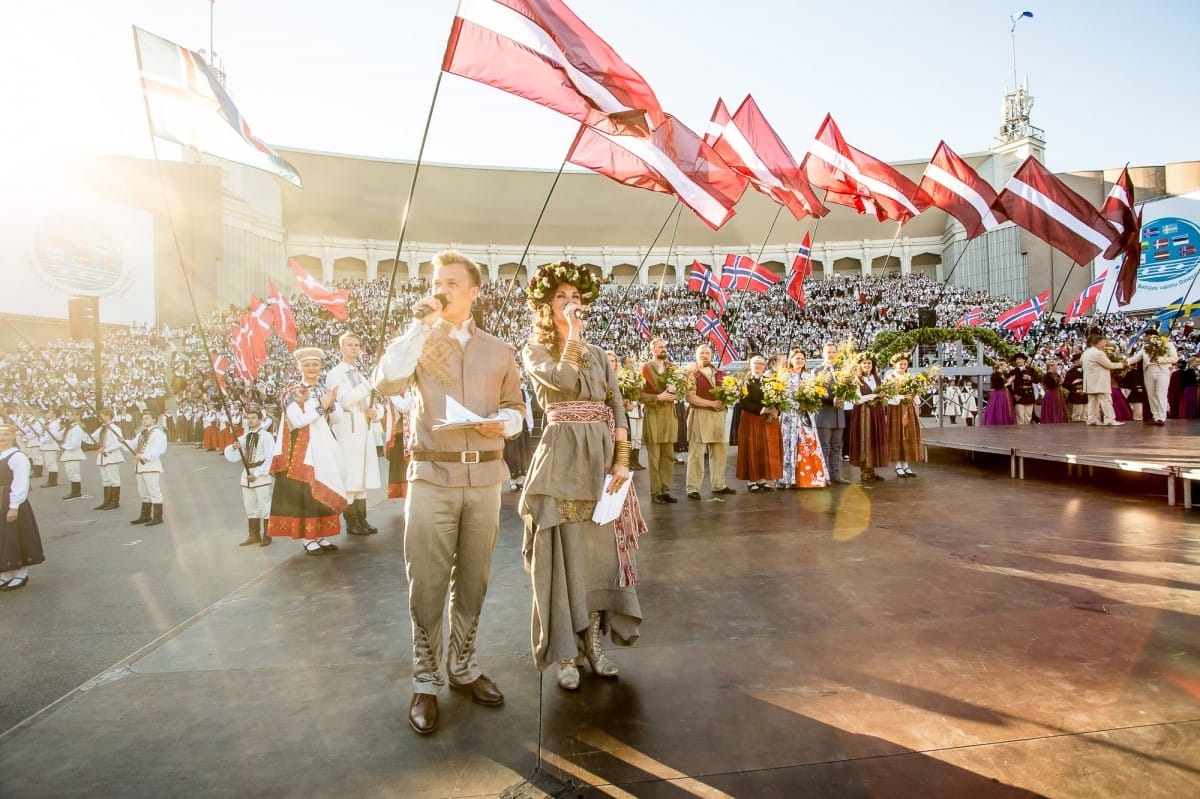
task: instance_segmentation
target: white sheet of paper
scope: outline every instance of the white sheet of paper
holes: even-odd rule
[[[626,480],[615,493],[609,493],[609,489],[614,476],[610,474],[605,476],[603,493],[594,510],[592,521],[598,524],[606,524],[613,521],[619,516],[627,494],[630,489],[631,481]]]
[[[446,418],[439,421],[431,428],[436,431],[445,429],[468,428],[488,420],[474,413],[448,395],[446,401]]]

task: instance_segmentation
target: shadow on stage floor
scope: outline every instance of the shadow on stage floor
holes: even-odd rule
[[[411,643],[398,502],[379,502],[371,514],[382,535],[345,541],[334,557],[286,556],[182,626],[51,709],[0,738],[0,796],[496,797],[538,769],[589,796],[688,797],[997,797],[1186,796],[1200,783],[1200,532],[1194,513],[1162,504],[1157,481],[1121,494],[1101,479],[1008,479],[1007,460],[965,462],[958,453],[936,452],[915,479],[801,491],[739,494],[669,505],[643,504],[650,528],[639,553],[642,637],[633,648],[609,648],[622,674],[615,681],[584,674],[580,690],[569,694],[533,669],[529,648],[530,584],[520,562],[521,533],[513,494],[506,494],[490,589],[478,640],[482,665],[507,694],[502,709],[482,708],[450,690],[440,696],[442,723],[435,735],[420,738],[407,726]],[[64,591],[48,565],[32,589]]]

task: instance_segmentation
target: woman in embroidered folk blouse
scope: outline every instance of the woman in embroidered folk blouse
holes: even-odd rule
[[[565,263],[543,266],[531,284],[529,303],[535,315],[534,330],[522,353],[525,371],[546,414],[545,426],[531,462],[519,508],[525,523],[524,558],[533,581],[532,640],[535,662],[540,671],[556,663],[558,685],[569,691],[579,686],[579,666],[585,657],[595,675],[613,678],[618,671],[600,648],[602,632],[608,631],[614,644],[630,645],[638,638],[641,613],[635,586],[635,552],[638,535],[645,530],[631,486],[621,518],[601,526],[592,521],[594,509],[603,492],[606,475],[612,475],[611,491],[630,481],[627,423],[616,375],[602,349],[584,343],[582,335],[586,322],[576,314],[597,297],[599,288],[587,268]]]

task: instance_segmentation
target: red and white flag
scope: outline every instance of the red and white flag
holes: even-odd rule
[[[509,92],[589,125],[614,133],[647,133],[664,121],[664,111],[648,83],[560,0],[460,0],[443,60],[442,70]]]
[[[294,352],[297,345],[298,332],[290,301],[280,293],[273,283],[269,280],[270,298],[266,302],[272,306],[274,314],[275,331],[284,342],[290,352]]]
[[[1087,200],[1072,190],[1034,158],[1030,156],[1018,169],[998,197],[996,203],[1014,223],[1066,254],[1079,266],[1086,265],[1108,248],[1117,237],[1113,228]]]
[[[242,348],[242,329],[240,323],[236,323],[231,325],[230,333],[232,346],[231,347],[234,365],[240,375],[249,377],[250,373],[250,368],[248,364]]]
[[[722,322],[710,309],[696,322],[695,329],[703,335],[710,342],[717,354],[718,365],[723,366],[733,361],[738,360],[739,356],[733,347],[727,332]]]
[[[724,314],[728,304],[728,296],[724,288],[722,288],[718,280],[708,268],[697,260],[694,260],[689,275],[688,286],[689,290],[708,296],[717,305],[717,314]]]
[[[347,304],[350,292],[346,290],[334,291],[328,289],[318,282],[293,259],[289,259],[289,264],[295,275],[302,291],[315,303],[328,311],[339,320],[345,320],[347,316]]]
[[[827,115],[801,164],[801,169],[813,185],[827,190],[825,201],[852,207],[862,213],[873,212],[880,221],[892,219],[902,224],[930,206],[932,201],[917,184],[888,164],[850,145],[845,141],[831,115]]]
[[[1141,213],[1135,210],[1134,187],[1126,166],[1101,208],[1101,216],[1112,225],[1117,234],[1117,240],[1104,251],[1104,258],[1112,260],[1122,255],[1122,263],[1117,274],[1114,290],[1115,297],[1120,307],[1129,304],[1136,290],[1137,274],[1141,259]]]
[[[723,267],[721,279],[721,286],[727,290],[735,289],[740,290],[746,290],[758,293],[767,293],[775,283],[779,282],[780,278],[767,268],[758,264],[752,259],[746,256],[727,254]]]
[[[694,211],[698,217],[714,230],[718,229],[735,214],[733,209],[747,187],[747,180],[732,170],[710,146],[679,121],[669,116],[646,138],[634,135],[608,133],[585,125],[581,126],[566,160],[609,177],[623,184],[658,192],[672,194]]]
[[[275,325],[275,314],[271,305],[262,301],[255,295],[251,293],[250,316],[258,329],[258,333],[262,338],[264,342],[269,338]]]
[[[135,46],[142,86],[152,133],[156,137],[274,174],[297,186],[302,186],[300,177],[294,168],[267,144],[253,134],[219,79],[200,55],[160,37],[134,27]]]
[[[977,305],[966,313],[955,325],[955,327],[960,327],[969,326],[967,327],[979,326],[984,320],[984,314],[981,306]]]
[[[779,136],[769,124],[752,97],[748,95],[732,117],[722,100],[718,100],[705,139],[735,171],[747,178],[756,189],[787,208],[798,221],[809,215],[821,217],[829,213],[800,171],[798,164]]]
[[[793,262],[786,289],[789,296],[802,308],[807,304],[802,281],[812,273],[811,252],[811,233],[807,233]]]
[[[228,359],[220,355],[214,350],[210,350],[210,358],[218,386],[222,394],[228,394],[224,381],[224,377],[228,370],[229,364]]]
[[[1043,316],[1050,302],[1050,296],[1051,292],[1048,290],[1040,294],[1014,306],[999,315],[996,320],[997,326],[1014,332],[1016,341],[1020,341],[1026,336],[1031,326]]]
[[[267,361],[267,342],[270,336],[270,330],[262,326],[251,312],[241,315],[240,322],[245,331],[243,345],[254,375],[257,376],[258,366]]]
[[[964,226],[968,240],[995,228],[1008,219],[1002,210],[994,206],[997,196],[996,191],[968,164],[942,141],[938,146],[920,182],[920,189],[929,197],[934,205],[954,218]]]
[[[1104,270],[1101,274],[1096,277],[1070,305],[1064,315],[1063,323],[1068,323],[1082,316],[1094,306],[1108,275],[1108,270]]]

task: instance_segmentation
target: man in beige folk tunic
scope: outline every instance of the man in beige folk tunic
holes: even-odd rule
[[[666,341],[656,337],[650,344],[652,360],[643,366],[644,387],[642,398],[644,409],[643,434],[643,445],[648,457],[650,491],[655,503],[664,504],[678,502],[669,492],[671,486],[674,461],[673,446],[678,438],[678,422],[674,409],[675,402],[682,398],[677,396],[674,389],[666,379],[666,374],[675,367],[668,360]]]
[[[389,345],[376,369],[373,383],[382,394],[393,396],[413,388],[414,403],[411,415],[411,458],[408,469],[409,489],[405,506],[405,554],[413,634],[413,696],[408,715],[411,727],[420,734],[433,733],[438,723],[437,691],[447,682],[441,671],[443,612],[449,590],[451,624],[446,665],[450,686],[469,691],[473,702],[488,706],[500,706],[505,699],[492,680],[482,674],[476,655],[476,635],[499,526],[501,487],[510,477],[503,457],[504,439],[519,434],[525,411],[515,353],[509,345],[474,326],[471,308],[480,291],[481,275],[478,266],[462,254],[447,250],[434,257],[434,296],[422,300],[412,309],[419,320]],[[452,398],[486,422],[438,430],[433,429],[447,417],[447,398]]]
[[[1126,361],[1111,361],[1105,352],[1106,338],[1103,334],[1092,334],[1087,337],[1087,346],[1081,358],[1084,384],[1084,390],[1088,397],[1087,425],[1119,426],[1125,423],[1116,421],[1111,392],[1111,378],[1110,371],[1120,369],[1127,365]]]
[[[710,475],[710,485],[713,494],[735,494],[736,490],[727,486],[725,473],[727,454],[726,407],[722,402],[712,397],[712,388],[720,385],[725,375],[712,365],[713,351],[707,344],[701,344],[695,351],[696,363],[693,372],[691,391],[687,398],[689,408],[688,438],[689,448],[686,477],[686,488],[688,499],[701,500],[700,489],[704,474],[705,451],[707,450]]]

